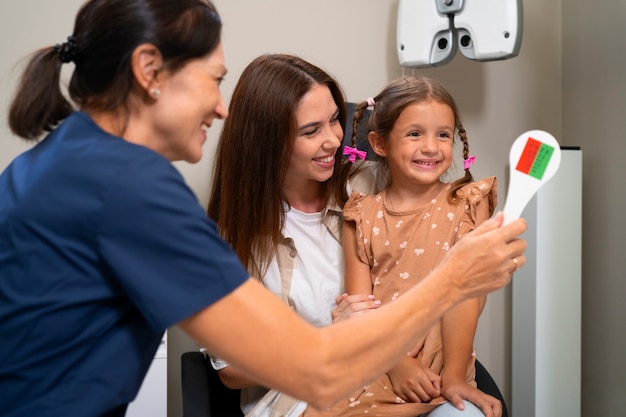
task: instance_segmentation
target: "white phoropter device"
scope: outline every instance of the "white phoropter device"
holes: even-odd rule
[[[533,130],[524,133],[515,140],[511,148],[509,157],[510,165],[510,175],[507,196],[503,211],[505,225],[520,217],[525,207],[541,186],[547,182],[557,172],[561,159],[560,146],[555,138],[550,134],[541,130]]]
[[[397,19],[397,50],[399,62],[402,66],[416,68],[438,66],[450,62],[459,50],[466,58],[477,61],[487,61],[507,59],[517,56],[521,46],[523,27],[523,19],[522,0],[399,0]]]

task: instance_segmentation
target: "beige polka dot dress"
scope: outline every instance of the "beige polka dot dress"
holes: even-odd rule
[[[362,261],[370,265],[373,294],[385,304],[393,301],[428,275],[452,246],[467,233],[492,215],[497,203],[497,181],[495,176],[464,185],[459,191],[460,199],[456,204],[448,202],[449,184],[429,203],[412,211],[402,212],[393,211],[385,200],[385,191],[375,195],[353,193],[344,208],[345,220],[356,222],[358,254]],[[322,413],[307,410],[304,415],[345,416],[416,416],[431,411],[445,400],[442,396],[427,403],[406,403],[395,394],[389,378],[386,374],[356,392],[333,408]],[[434,325],[418,345],[419,351],[417,358],[434,371],[441,375],[442,365],[442,345],[441,322]],[[475,386],[474,378],[475,372],[473,356],[468,359],[467,382]]]

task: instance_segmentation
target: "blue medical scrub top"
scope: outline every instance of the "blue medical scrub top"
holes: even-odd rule
[[[209,219],[178,171],[162,155],[103,132],[85,113],[77,112],[69,117],[43,141],[18,157],[0,176],[0,414],[5,417],[31,416],[101,416],[111,409],[123,413],[125,405],[135,397],[165,329],[203,309],[228,294],[249,277],[230,247],[219,236],[214,222]]]

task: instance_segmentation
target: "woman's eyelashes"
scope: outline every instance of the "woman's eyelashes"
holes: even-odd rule
[[[314,123],[301,127],[299,130],[299,136],[311,137],[315,136],[319,131],[320,133],[322,123]],[[340,120],[339,114],[337,113],[328,121],[331,126],[338,124]]]
[[[307,128],[300,129],[300,136],[311,137],[315,135],[320,129],[318,125],[312,127],[311,126],[305,127]]]

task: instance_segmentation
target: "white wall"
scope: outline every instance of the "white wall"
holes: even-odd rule
[[[501,207],[506,194],[508,148],[519,134],[530,129],[543,129],[552,132],[563,145],[582,145],[585,152],[585,192],[592,196],[585,204],[583,213],[586,244],[583,270],[585,291],[583,371],[588,378],[584,383],[583,401],[590,415],[626,415],[622,393],[626,387],[623,326],[618,322],[626,311],[623,303],[625,258],[621,253],[626,233],[621,214],[625,203],[622,166],[626,152],[624,148],[626,83],[623,47],[626,7],[623,1],[605,2],[601,9],[591,0],[554,1],[526,0],[524,4],[524,35],[520,55],[511,61],[476,63],[459,57],[444,67],[415,72],[440,78],[456,98],[464,117],[472,152],[479,156],[473,170],[476,177],[498,175]],[[349,101],[358,101],[376,93],[386,82],[402,74],[395,55],[395,15],[398,1],[362,0],[263,0],[215,0],[224,21],[224,41],[229,72],[223,90],[228,99],[239,74],[253,57],[266,52],[289,52],[299,54],[333,73],[343,85]],[[0,8],[0,170],[27,145],[11,136],[6,125],[5,113],[16,81],[15,63],[35,48],[64,41],[72,29],[74,15],[83,0],[23,0],[16,2],[1,0]],[[510,291],[509,287],[491,295],[480,322],[476,345],[479,358],[485,364],[508,397],[510,390]],[[203,162],[195,165],[177,164],[204,205],[208,197],[213,152],[221,124],[212,127]],[[181,416],[178,378],[180,353],[194,345],[173,328],[170,334],[169,367],[170,371],[169,416]],[[598,407],[608,410],[602,414],[591,412]],[[565,65],[561,63],[562,49]]]

